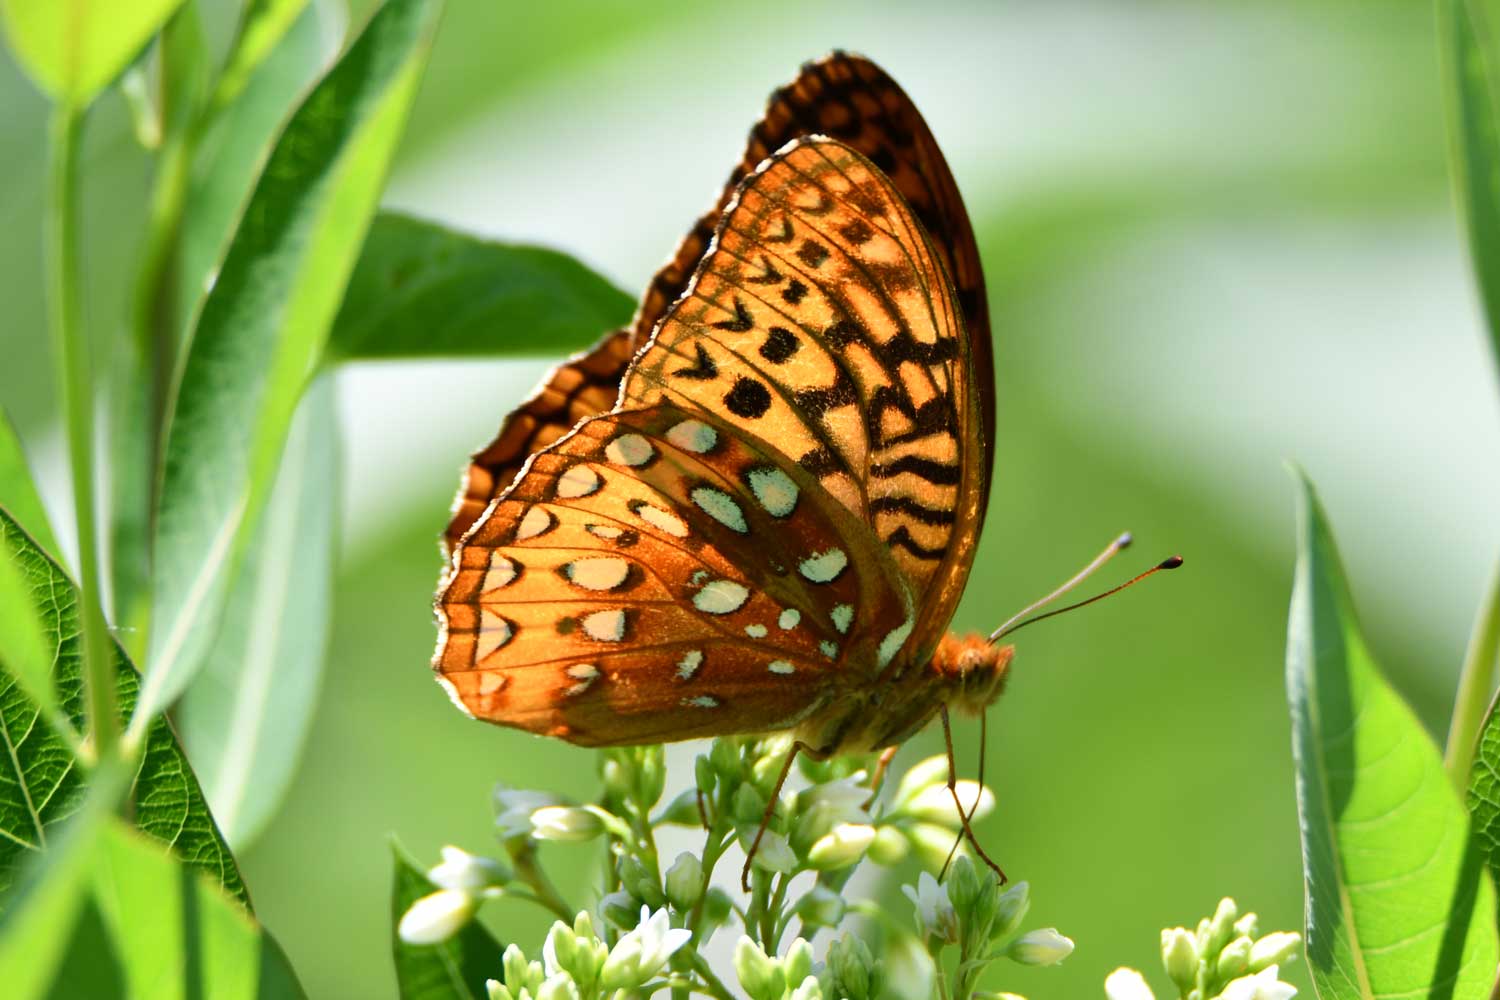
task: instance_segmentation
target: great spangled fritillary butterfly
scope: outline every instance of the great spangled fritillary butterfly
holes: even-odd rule
[[[989,490],[994,409],[989,323],[977,250],[959,192],[931,133],[906,94],[869,60],[836,52],[775,94],[718,206],[699,222],[649,288],[635,322],[553,373],[536,395],[507,418],[495,442],[474,456],[447,535],[451,558],[436,601],[441,634],[433,665],[457,704],[475,717],[590,746],[627,745],[740,733],[792,731],[800,748],[816,754],[889,749],[952,704],[981,710],[999,694],[1012,653],[985,638],[944,635],[972,564]]]

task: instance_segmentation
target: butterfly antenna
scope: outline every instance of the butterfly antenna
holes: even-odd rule
[[[1020,621],[1073,589],[1105,564],[1116,554],[1129,546],[1133,540],[1130,532],[1124,532],[1111,542],[1103,551],[1071,578],[1054,590],[1015,614],[998,628],[990,637],[990,642],[994,643]]]
[[[1176,569],[1182,565],[1184,561],[1180,555],[1174,555],[1123,583],[1090,598],[1016,623],[1016,616],[990,636],[990,643],[995,642],[1021,628],[1052,617],[1081,608],[1113,595],[1151,576],[1160,571]]]

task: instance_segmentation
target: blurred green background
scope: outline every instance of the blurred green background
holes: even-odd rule
[[[1196,920],[1228,893],[1276,927],[1301,927],[1301,881],[1282,661],[1293,530],[1288,458],[1308,468],[1334,519],[1370,637],[1392,677],[1439,737],[1471,616],[1500,545],[1497,389],[1448,192],[1440,65],[1427,4],[1282,2],[873,4],[520,5],[451,0],[386,204],[480,234],[556,245],[636,290],[715,194],[768,92],[829,47],[851,48],[875,58],[915,97],[947,153],[978,230],[994,307],[1000,415],[994,507],[957,628],[989,628],[1064,577],[1122,528],[1135,531],[1139,566],[1177,550],[1188,567],[1099,608],[1023,633],[1009,694],[992,712],[988,772],[1001,804],[979,833],[1009,872],[1034,884],[1033,925],[1058,925],[1079,947],[1060,969],[1011,971],[993,985],[1036,998],[1102,996],[1102,978],[1119,963],[1157,973],[1158,929]],[[348,503],[333,642],[314,729],[296,781],[276,822],[240,857],[259,913],[281,940],[313,996],[393,996],[387,905],[391,835],[428,862],[444,842],[481,852],[491,846],[489,793],[496,781],[588,792],[593,754],[470,722],[454,711],[428,673],[438,538],[462,462],[547,367],[537,363],[363,364],[340,373]],[[46,107],[9,62],[0,62],[0,351],[0,398],[23,430],[54,503],[63,460],[46,355],[39,246]],[[117,96],[91,120],[85,182],[90,331],[103,343],[121,334],[149,178]],[[535,945],[547,919],[504,902],[489,915],[503,939]],[[360,11],[320,2],[305,31],[329,44]],[[595,853],[555,846],[580,895]],[[974,768],[976,726],[960,727],[960,767]],[[907,763],[939,748],[930,732],[902,754]]]

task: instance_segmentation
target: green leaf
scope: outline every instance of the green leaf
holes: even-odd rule
[[[0,552],[0,666],[20,687],[25,696],[33,702],[54,733],[70,744],[76,744],[79,737],[70,720],[63,715],[53,683],[51,651],[47,649],[37,608],[26,576],[14,553],[7,549]]]
[[[1438,750],[1410,709],[1383,679],[1361,636],[1339,558],[1312,486],[1303,480],[1301,540],[1288,629],[1287,672],[1307,899],[1307,958],[1321,1000],[1386,996],[1442,996],[1458,1000],[1489,997],[1500,955],[1496,934],[1495,893],[1468,835],[1468,819],[1444,771]]]
[[[322,673],[332,615],[331,604],[339,506],[338,475],[340,463],[333,380],[325,377],[314,386],[298,411],[268,505],[231,593],[214,655],[189,688],[177,713],[183,742],[203,782],[212,810],[227,840],[239,850],[249,843],[271,818],[289,784],[306,737]]]
[[[212,646],[229,583],[271,485],[295,407],[321,358],[324,343],[375,208],[426,58],[439,4],[430,0],[389,0],[293,115],[270,156],[201,313],[185,364],[167,439],[154,552],[153,620],[139,719],[133,721],[131,735],[182,693]]]
[[[4,410],[0,407],[0,506],[6,509],[31,535],[43,549],[54,557],[60,557],[61,553],[52,532],[45,508],[36,489],[25,454],[11,422]]]
[[[449,230],[437,224],[386,212],[376,218],[331,336],[330,354],[343,359],[408,357],[558,355],[592,345],[604,332],[628,323],[636,302],[572,257],[544,248],[494,242]]]
[[[84,108],[107,85],[121,74],[183,0],[130,0],[126,2],[99,2],[95,0],[0,0],[0,13],[8,39],[19,60],[37,85],[56,102]]]
[[[1485,599],[1476,616],[1460,674],[1445,752],[1445,762],[1450,778],[1461,790],[1470,786],[1478,735],[1485,724],[1486,710],[1496,671],[1500,664],[1500,567],[1496,568]]]
[[[244,7],[234,42],[220,74],[211,105],[216,108],[230,103],[241,93],[255,70],[277,45],[308,5],[308,0],[251,0]]]
[[[6,752],[0,756],[0,896],[14,884],[21,865],[40,854],[55,836],[59,824],[78,811],[86,796],[84,775],[69,746],[51,730],[38,724],[39,708],[7,672],[0,670],[0,734]],[[211,876],[248,906],[241,875],[207,808],[200,789],[167,721],[159,717],[149,726],[134,784],[134,820],[141,829],[172,847],[191,866]],[[64,715],[81,731],[84,718],[77,591],[73,584],[4,511],[0,509],[0,551],[18,567],[37,605],[44,631],[44,651],[52,667],[52,679]],[[139,680],[123,652],[114,644],[118,707],[124,717],[135,704]]]
[[[108,826],[93,864],[93,898],[131,996],[181,1000],[198,997],[254,1000],[305,996],[286,958],[274,940],[214,884],[186,869],[159,845],[117,821]],[[69,963],[96,961],[94,954],[74,953]]]
[[[70,930],[85,904],[90,871],[97,848],[129,775],[121,764],[114,763],[95,772],[90,791],[69,821],[59,826],[46,854],[33,855],[18,884],[0,896],[0,981],[5,984],[8,997],[41,996],[61,962],[69,940]]]
[[[1491,704],[1482,726],[1468,786],[1468,804],[1472,825],[1472,837],[1491,873],[1500,873],[1500,719],[1496,709],[1500,704],[1500,697]]]
[[[402,1000],[487,1000],[485,979],[501,979],[503,947],[478,922],[472,922],[448,941],[437,945],[413,945],[403,942],[395,931],[401,917],[415,900],[439,890],[398,846],[393,843],[394,871],[391,911],[393,956]]]
[[[1455,193],[1466,227],[1479,290],[1494,348],[1500,356],[1500,118],[1500,41],[1495,6],[1486,0],[1438,0],[1439,27],[1447,80],[1448,115]]]

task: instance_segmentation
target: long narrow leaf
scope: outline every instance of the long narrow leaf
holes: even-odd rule
[[[213,813],[229,842],[239,849],[252,840],[272,815],[290,781],[306,737],[320,681],[331,619],[332,582],[337,533],[339,459],[333,379],[324,377],[308,395],[298,413],[266,511],[234,585],[214,654],[185,694],[179,715],[183,742],[203,782]]]
[[[374,210],[426,59],[437,10],[433,0],[390,0],[375,15],[357,41],[309,95],[287,125],[264,170],[200,316],[186,362],[167,441],[154,556],[153,624],[140,709],[142,720],[162,710],[184,690],[213,643],[228,584],[271,485],[295,407],[320,359],[326,337]]]
[[[1490,994],[1500,953],[1497,941],[1494,891],[1469,840],[1467,816],[1446,776],[1439,752],[1412,712],[1381,676],[1360,634],[1340,560],[1312,487],[1303,481],[1301,541],[1288,632],[1287,669],[1307,899],[1307,956],[1320,1000],[1370,1000],[1375,997],[1414,996],[1480,1000]]]
[[[182,868],[178,861],[154,843],[120,822],[109,824],[93,862],[93,898],[107,931],[130,996],[167,1000],[189,1000],[200,997],[227,1000],[278,1000],[305,996],[283,952],[267,932],[211,883]],[[98,960],[91,954],[70,955],[70,963]]]
[[[1500,356],[1500,116],[1500,24],[1495,24],[1496,7],[1484,0],[1438,0],[1439,26],[1448,80],[1448,115],[1456,200],[1466,225],[1478,286],[1493,347]]]
[[[6,748],[0,756],[0,898],[13,885],[21,868],[50,846],[62,824],[79,810],[87,795],[81,766],[69,745],[48,728],[38,724],[39,706],[0,669],[0,737]],[[215,879],[230,893],[249,905],[238,869],[210,814],[200,789],[166,719],[157,717],[148,729],[133,789],[134,820],[141,829],[173,848],[188,864]],[[77,591],[65,574],[37,548],[33,540],[0,509],[0,553],[20,569],[44,630],[44,652],[52,668],[52,679],[64,715],[81,731],[84,716]],[[135,705],[138,677],[117,644],[114,648],[118,706],[123,717]]]
[[[57,102],[82,108],[119,75],[177,8],[183,0],[130,0],[126,2],[99,2],[95,0],[0,0],[0,13],[8,39],[20,61],[41,89]]]
[[[561,356],[594,343],[605,331],[626,324],[634,308],[634,300],[572,257],[549,249],[490,241],[452,231],[434,223],[389,213],[376,218],[331,336],[330,355],[343,359],[460,356]]]

